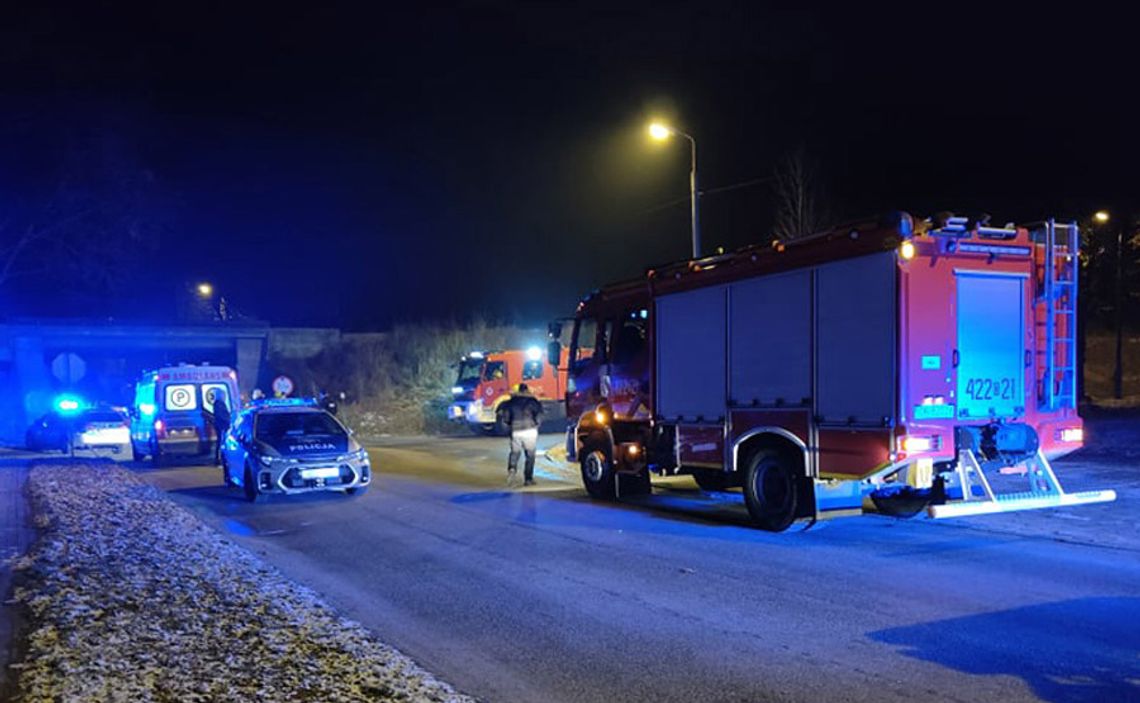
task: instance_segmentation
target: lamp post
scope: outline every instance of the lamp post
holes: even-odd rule
[[[691,205],[691,221],[692,253],[693,259],[700,258],[699,197],[697,174],[697,155],[695,139],[691,135],[659,122],[653,122],[648,129],[649,133],[652,138],[659,141],[663,141],[674,135],[683,137],[689,141],[691,149],[690,191]]]
[[[1116,234],[1116,247],[1114,293],[1115,358],[1113,378],[1113,386],[1114,398],[1119,399],[1123,398],[1123,272],[1122,268],[1123,254],[1123,228],[1119,227]],[[1107,211],[1101,210],[1092,215],[1094,222],[1103,226],[1109,222],[1110,216]]]
[[[207,282],[201,282],[196,287],[196,291],[199,297],[206,301],[210,305],[213,312],[217,315],[219,320],[223,322],[227,321],[228,315],[227,305],[224,296],[219,296],[215,307],[213,300],[215,291],[213,285]]]

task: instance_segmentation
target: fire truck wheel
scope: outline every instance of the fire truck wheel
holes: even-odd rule
[[[698,485],[703,491],[710,492],[722,492],[727,490],[734,484],[731,480],[731,476],[721,471],[694,471],[692,475]]]
[[[760,451],[754,454],[749,460],[744,477],[744,492],[746,505],[754,523],[763,529],[775,532],[780,532],[788,528],[794,520],[797,506],[796,478],[791,463],[784,457],[777,453]]]
[[[580,463],[583,482],[590,496],[597,499],[611,500],[615,498],[615,482],[612,455],[608,443],[593,441],[586,444],[581,453]]]

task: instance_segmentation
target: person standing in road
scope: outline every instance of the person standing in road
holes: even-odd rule
[[[338,409],[338,405],[336,401],[332,396],[328,394],[326,390],[320,389],[318,396],[318,402],[321,407],[332,415],[336,416]]]
[[[222,465],[222,449],[225,438],[231,423],[231,413],[229,409],[227,400],[224,393],[218,392],[214,399],[212,417],[216,435],[215,452],[215,464]]]
[[[535,483],[533,476],[538,433],[542,420],[543,411],[541,404],[530,392],[526,384],[520,383],[518,389],[502,407],[505,423],[510,429],[510,451],[508,461],[508,485],[514,485],[517,475],[517,466],[520,453],[525,454],[524,475],[524,485],[531,485]]]

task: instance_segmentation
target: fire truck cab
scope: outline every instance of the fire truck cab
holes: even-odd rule
[[[645,277],[597,290],[578,305],[567,361],[568,453],[578,461],[589,494],[606,499],[649,489],[649,472],[691,474],[706,491],[741,487],[751,518],[762,528],[781,531],[797,519],[822,519],[874,510],[900,516],[948,517],[1114,500],[1113,490],[1065,493],[1049,462],[1080,447],[1084,436],[1075,387],[1078,236],[1076,225],[1048,221],[1020,227],[998,227],[948,214],[922,221],[898,212],[881,220],[855,223],[797,241],[760,246],[649,270]],[[554,340],[548,353],[557,359],[561,345]],[[553,322],[550,332],[557,340],[563,331]]]
[[[562,417],[566,372],[563,364],[548,364],[540,347],[531,348],[500,351],[473,351],[461,358],[456,383],[452,388],[453,401],[448,408],[448,416],[451,421],[465,423],[476,433],[505,434],[508,429],[504,423],[499,407],[524,382],[532,395],[541,402],[547,418]]]

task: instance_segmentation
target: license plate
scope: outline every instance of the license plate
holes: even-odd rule
[[[339,469],[335,467],[327,467],[325,468],[320,468],[306,469],[301,471],[301,475],[303,479],[324,479],[336,477],[340,475]]]

